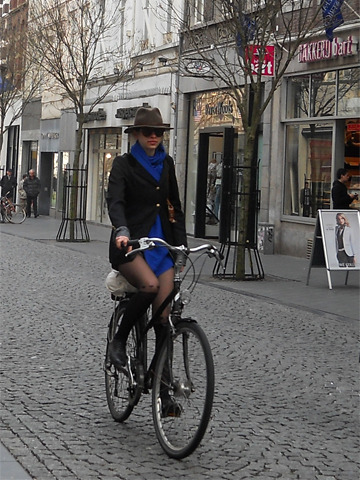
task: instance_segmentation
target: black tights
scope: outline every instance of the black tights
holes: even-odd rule
[[[123,340],[126,340],[133,326],[140,317],[145,314],[150,305],[152,304],[153,314],[173,289],[173,268],[169,269],[158,277],[155,275],[141,255],[136,255],[133,261],[119,266],[119,270],[131,284],[137,288],[138,292],[131,297],[118,330],[116,337]],[[166,322],[169,312],[168,306],[161,315],[159,324]],[[160,324],[155,327],[155,332],[158,340],[162,330]]]

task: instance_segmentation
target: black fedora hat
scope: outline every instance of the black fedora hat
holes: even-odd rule
[[[128,133],[135,129],[144,127],[148,127],[161,128],[165,130],[169,130],[173,128],[168,124],[164,124],[160,111],[157,107],[153,108],[141,107],[137,110],[134,121],[134,125],[128,126],[124,131],[124,133]]]

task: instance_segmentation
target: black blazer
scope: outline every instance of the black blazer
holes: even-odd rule
[[[107,198],[109,216],[115,229],[122,227],[122,231],[126,234],[128,230],[130,239],[137,239],[148,235],[159,213],[166,242],[174,245],[187,245],[184,214],[182,210],[181,205],[173,160],[170,156],[166,156],[161,177],[159,183],[131,154],[127,153],[114,159],[109,179]],[[114,269],[125,261],[124,252],[115,247],[113,233],[110,243],[110,261]],[[169,221],[167,198],[174,207],[175,224]]]
[[[333,208],[336,209],[347,209],[351,208],[349,207],[353,200],[347,192],[347,188],[345,184],[344,184],[338,180],[335,180],[333,184],[332,191]]]

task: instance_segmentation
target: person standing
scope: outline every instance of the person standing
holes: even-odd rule
[[[32,168],[29,172],[29,176],[25,179],[24,184],[24,189],[26,193],[27,197],[27,207],[26,209],[27,217],[31,217],[31,205],[33,208],[34,217],[38,218],[38,209],[37,198],[40,192],[41,184],[39,179],[36,175],[34,170]]]
[[[220,206],[221,202],[222,184],[222,172],[223,168],[222,159],[217,166],[216,169],[215,191],[215,195],[214,212],[217,218],[217,221],[219,221]]]
[[[303,215],[304,217],[308,217],[310,216],[311,202],[311,193],[308,182],[305,182],[305,185],[303,189],[301,189],[300,196],[300,203],[302,207],[303,211]]]
[[[347,189],[346,183],[348,182],[350,178],[348,172],[345,168],[340,168],[337,172],[337,180],[334,180],[331,195],[332,193],[333,207],[335,209],[349,209],[350,205],[357,196],[356,194],[348,194]]]
[[[18,194],[19,198],[18,202],[25,211],[27,206],[27,205],[26,201],[27,197],[26,193],[24,189],[24,182],[27,177],[27,174],[23,174],[23,176],[19,183]]]
[[[6,175],[3,176],[0,182],[1,190],[1,196],[5,196],[9,198],[12,202],[14,198],[14,191],[17,184],[17,180],[13,174],[13,170],[9,168],[6,172]]]

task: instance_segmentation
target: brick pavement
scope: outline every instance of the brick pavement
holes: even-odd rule
[[[225,479],[286,479],[354,480],[359,474],[358,446],[359,442],[358,411],[359,390],[358,371],[358,323],[357,319],[358,293],[356,281],[346,288],[341,284],[332,291],[327,290],[326,278],[316,271],[311,290],[294,277],[294,264],[299,278],[304,274],[304,262],[294,258],[286,279],[271,273],[267,287],[264,282],[208,282],[206,277],[198,289],[188,311],[200,319],[212,346],[216,368],[216,394],[212,421],[204,441],[192,456],[180,462],[167,459],[157,444],[151,420],[150,399],[145,396],[126,424],[120,425],[112,421],[106,407],[102,368],[105,334],[111,306],[102,282],[108,270],[106,251],[107,229],[96,230],[89,245],[58,244],[51,239],[52,219],[22,224],[25,234],[5,226],[0,237],[0,266],[2,277],[12,279],[2,285],[1,403],[2,407],[1,439],[4,445],[30,475],[20,479],[160,479],[164,478]],[[309,292],[306,301],[297,301],[285,287],[292,283],[300,293]],[[349,317],[336,309],[345,297],[352,308]],[[10,480],[9,465],[1,461],[1,480]],[[324,298],[323,305],[314,304],[320,291]]]

